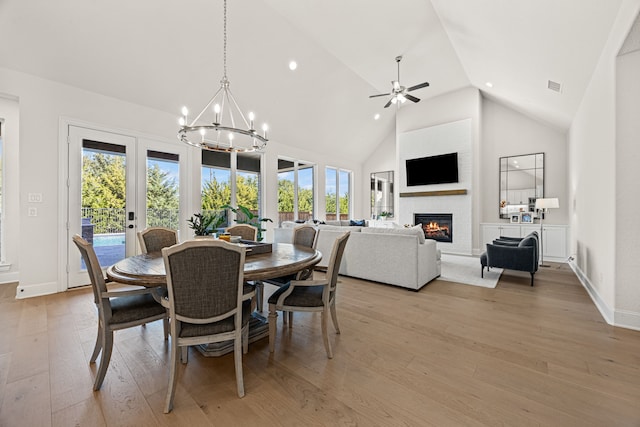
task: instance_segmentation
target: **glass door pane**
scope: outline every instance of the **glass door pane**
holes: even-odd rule
[[[179,186],[180,179],[179,158],[178,154],[167,153],[151,150],[147,150],[146,181],[146,223],[147,227],[165,227],[177,230],[179,229]]]

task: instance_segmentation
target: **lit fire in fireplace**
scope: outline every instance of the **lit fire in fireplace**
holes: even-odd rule
[[[423,227],[425,232],[428,236],[431,235],[439,235],[443,234],[448,235],[449,233],[449,227],[447,226],[442,226],[436,221],[432,221],[427,224],[423,224]]]

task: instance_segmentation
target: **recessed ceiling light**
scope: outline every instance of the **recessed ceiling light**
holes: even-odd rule
[[[297,68],[297,62],[295,61],[290,61],[289,65],[289,69],[292,71],[296,70]]]
[[[380,118],[380,114],[378,113],[377,112],[374,116],[374,120],[378,120]]]
[[[494,87],[493,86],[493,83],[491,82],[486,82],[485,85],[490,88]]]

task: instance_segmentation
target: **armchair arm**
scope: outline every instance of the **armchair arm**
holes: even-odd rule
[[[294,287],[294,286],[298,287],[305,286],[326,286],[329,284],[328,280],[304,280],[300,281],[296,280],[292,280],[290,283],[290,287]]]

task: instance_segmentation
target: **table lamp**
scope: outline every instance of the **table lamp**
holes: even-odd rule
[[[543,233],[543,224],[544,214],[548,213],[548,209],[559,208],[559,202],[558,198],[537,198],[535,204],[535,208],[540,211],[540,244],[541,256],[540,267],[550,267],[544,264],[544,256]]]

